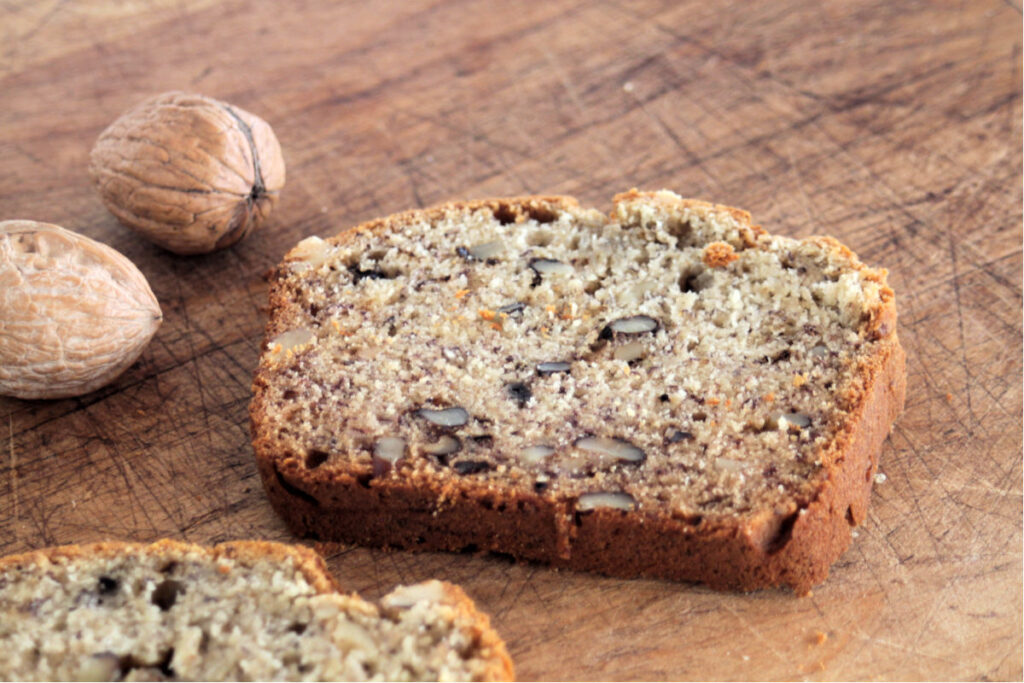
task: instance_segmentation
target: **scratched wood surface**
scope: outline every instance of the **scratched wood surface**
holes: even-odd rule
[[[43,402],[0,399],[0,553],[110,538],[147,541],[166,536],[206,543],[244,537],[290,540],[265,502],[248,444],[247,403],[264,320],[265,272],[304,235],[328,235],[374,216],[454,198],[557,192],[606,209],[613,194],[631,187],[662,188],[747,208],[770,230],[791,235],[833,234],[870,262],[890,268],[909,371],[907,410],[886,444],[869,516],[826,583],[805,599],[774,589],[741,596],[659,581],[622,581],[467,555],[389,553],[350,547],[324,547],[331,568],[347,586],[375,597],[396,583],[441,576],[464,585],[506,638],[523,679],[1022,679],[1021,9],[1019,0],[962,2],[677,2],[416,0],[412,2],[158,2],[78,3],[0,2],[0,217],[55,222],[111,244],[141,266],[163,307],[166,321],[138,363],[109,387],[78,399]],[[284,148],[289,174],[281,203],[266,227],[226,253],[190,258],[173,256],[137,239],[106,212],[87,178],[87,154],[98,133],[123,110],[145,97],[170,88],[197,91],[233,102],[271,121]]]

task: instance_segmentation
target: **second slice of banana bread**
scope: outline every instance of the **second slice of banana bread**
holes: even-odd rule
[[[376,604],[340,591],[320,557],[308,548],[263,542],[232,542],[210,547],[165,540],[153,544],[111,543],[57,547],[0,559],[0,679],[13,680],[511,680],[514,672],[504,644],[466,595],[456,586],[436,581],[398,587]]]

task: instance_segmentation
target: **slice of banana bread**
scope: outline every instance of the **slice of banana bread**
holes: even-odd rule
[[[113,543],[56,548],[0,559],[0,679],[18,680],[512,680],[512,667],[503,643],[460,588],[436,581],[397,588],[376,605],[340,591],[319,556],[306,548],[259,542],[234,542],[210,548],[164,540],[152,545]]]
[[[617,196],[611,215],[580,208],[571,197],[533,197],[456,203],[375,220],[325,241],[311,236],[291,250],[274,275],[266,345],[256,374],[251,414],[256,458],[271,503],[297,534],[306,536],[412,549],[491,550],[565,567],[627,577],[643,575],[701,582],[717,588],[746,589],[783,584],[803,592],[822,580],[851,539],[850,528],[864,519],[879,451],[905,399],[904,355],[896,335],[895,301],[883,271],[864,267],[852,252],[831,238],[792,239],[768,235],[743,211],[658,192]]]

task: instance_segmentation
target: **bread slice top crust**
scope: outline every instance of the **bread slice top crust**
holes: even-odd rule
[[[0,559],[0,642],[4,643],[0,677],[12,680],[511,680],[514,673],[504,645],[459,587],[436,581],[396,588],[376,605],[340,591],[318,554],[306,548],[265,542],[234,542],[208,547],[166,540],[151,544],[110,543],[52,548]]]
[[[795,239],[769,235],[743,211],[661,192],[618,195],[611,215],[579,207],[571,197],[531,197],[454,203],[373,221],[326,240],[308,237],[287,254],[273,281],[267,339],[254,385],[252,413],[256,451],[290,479],[321,486],[348,481],[376,487],[401,480],[435,492],[441,502],[449,494],[516,500],[541,498],[578,512],[607,507],[690,522],[702,534],[752,532],[770,547],[785,519],[812,503],[845,452],[872,378],[897,344],[895,301],[884,270],[865,267],[848,248],[827,237]]]

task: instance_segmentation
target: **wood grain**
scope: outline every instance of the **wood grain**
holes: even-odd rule
[[[746,208],[773,233],[835,235],[871,264],[887,266],[899,299],[901,336],[908,353],[908,406],[886,446],[869,516],[827,583],[803,600],[779,590],[739,596],[658,581],[622,581],[467,555],[409,554],[324,545],[331,569],[350,587],[375,597],[399,582],[438,576],[461,583],[494,619],[525,679],[1018,679],[1022,678],[1022,260],[1021,9],[1018,1],[938,2],[637,2],[420,0],[399,3],[280,1],[73,3],[47,0],[0,4],[0,217],[55,222],[112,245],[141,266],[163,307],[166,321],[139,362],[111,386],[79,399],[39,403],[0,398],[0,553],[105,538],[146,541],[165,536],[203,542],[249,537],[290,540],[263,498],[248,443],[247,404],[264,321],[265,273],[293,243],[310,234],[327,235],[378,215],[449,199],[541,192],[570,194],[607,209],[611,195],[631,187],[661,188]],[[142,242],[105,211],[87,176],[87,154],[100,131],[127,107],[154,93],[175,88],[202,92],[250,110],[273,124],[288,163],[288,183],[270,223],[228,252],[184,259]]]

